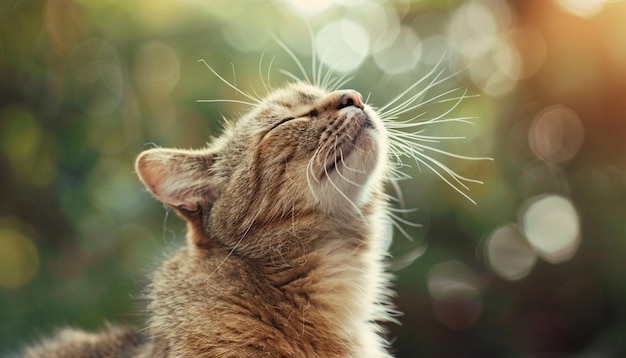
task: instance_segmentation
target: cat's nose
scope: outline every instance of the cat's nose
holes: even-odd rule
[[[351,106],[354,106],[358,108],[363,109],[364,105],[361,94],[355,91],[341,91],[339,98],[338,108],[340,109]]]

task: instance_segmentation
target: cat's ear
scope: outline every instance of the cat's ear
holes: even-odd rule
[[[213,156],[209,153],[202,151],[191,151],[171,149],[158,149],[147,150],[140,154],[136,161],[135,168],[140,179],[147,189],[159,200],[172,207],[188,211],[197,211],[201,202],[207,202],[212,203],[216,198],[215,193],[210,186],[210,168],[213,162]]]

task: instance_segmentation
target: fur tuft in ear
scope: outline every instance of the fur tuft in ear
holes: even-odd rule
[[[189,211],[195,211],[199,209],[199,202],[211,202],[215,201],[215,195],[210,186],[210,177],[209,170],[212,163],[212,155],[206,152],[169,149],[150,149],[140,154],[136,161],[135,168],[140,179],[147,189],[159,200],[172,207]]]

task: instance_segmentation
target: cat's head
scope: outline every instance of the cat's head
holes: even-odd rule
[[[305,83],[296,83],[275,91],[260,101],[246,115],[235,121],[227,124],[223,134],[212,141],[207,148],[198,150],[151,149],[144,152],[137,158],[136,171],[147,189],[159,200],[175,209],[186,220],[197,223],[206,234],[239,235],[254,223],[289,220],[295,215],[306,215],[314,212],[326,214],[336,218],[348,218],[358,216],[375,191],[380,190],[385,175],[387,156],[386,131],[375,111],[365,104],[360,94],[351,90],[329,92]]]

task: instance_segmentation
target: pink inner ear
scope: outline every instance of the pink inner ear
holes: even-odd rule
[[[201,189],[200,180],[203,173],[181,173],[181,169],[176,160],[182,156],[167,152],[167,150],[155,149],[146,151],[139,156],[136,163],[136,170],[140,179],[148,190],[159,200],[168,205],[174,207],[192,211],[198,209],[198,203],[205,199],[198,193],[198,189],[206,191]]]

